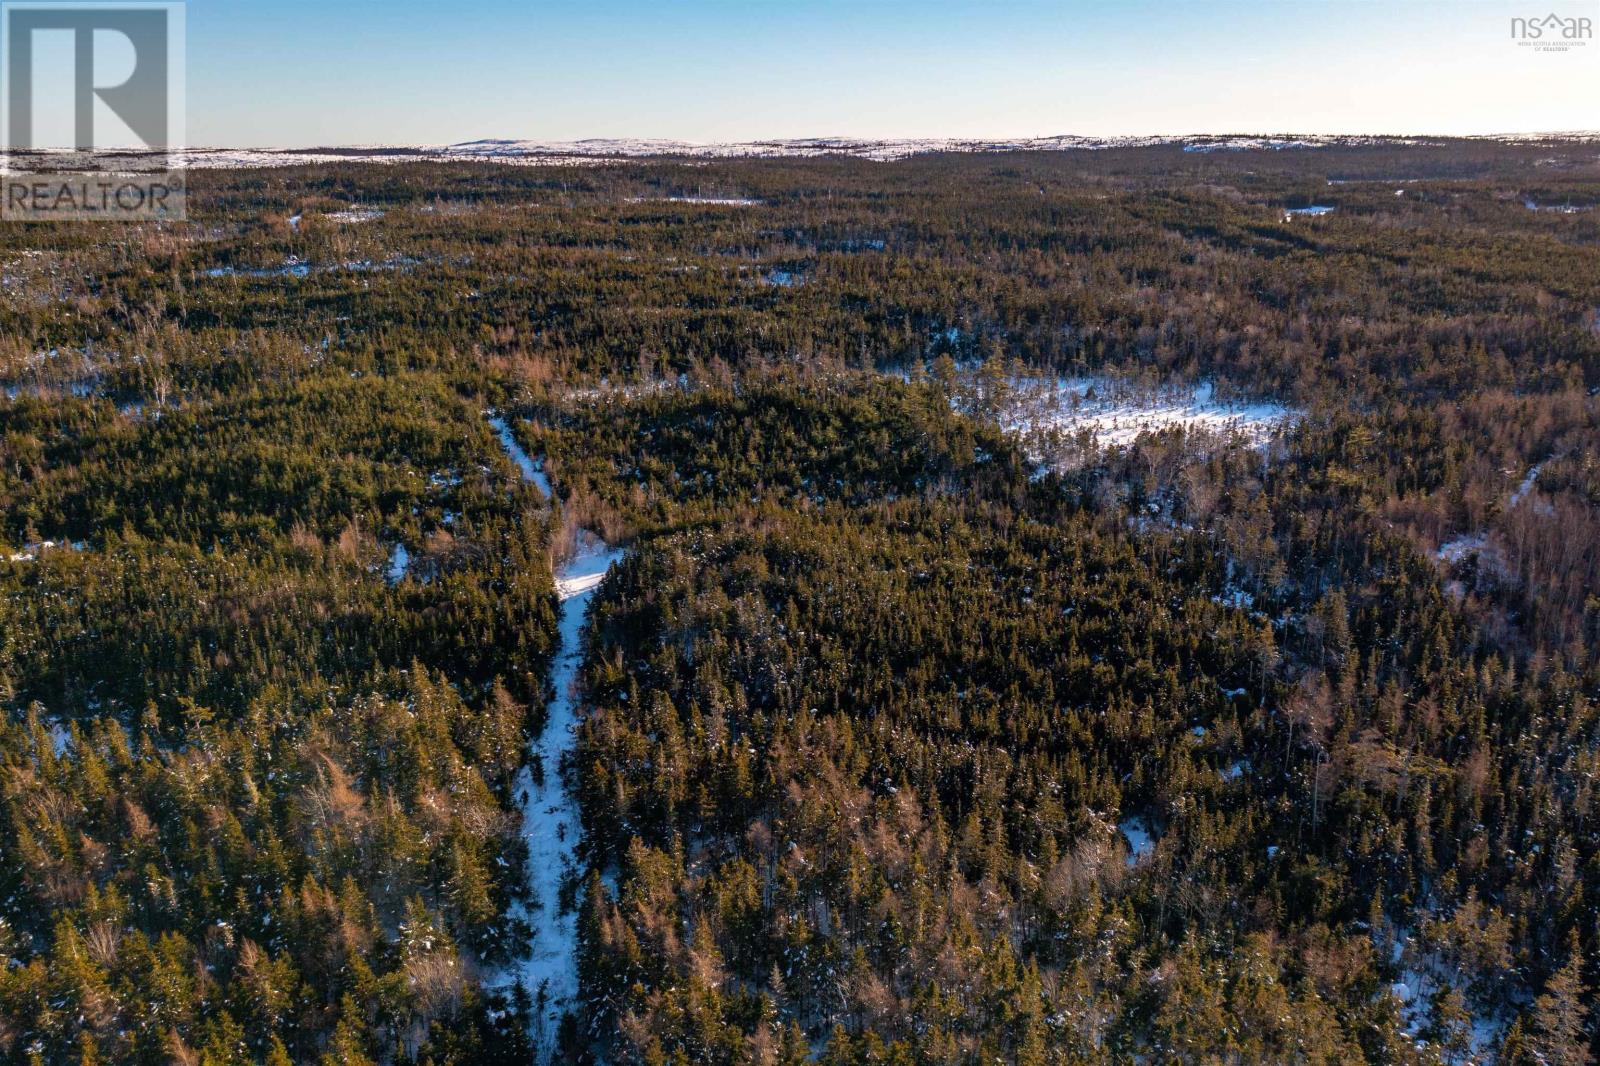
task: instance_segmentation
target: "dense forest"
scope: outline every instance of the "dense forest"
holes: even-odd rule
[[[553,167],[419,162],[192,172],[188,222],[0,226],[0,1060],[9,1063],[992,1063],[1592,1063],[1600,1050],[1600,330],[1600,167],[1594,142],[1474,140],[1203,152],[1152,148],[854,159],[639,160]],[[537,948],[524,818],[525,774],[564,780],[583,818],[561,904],[576,914],[579,997],[549,1033],[518,964]],[[564,765],[533,764],[564,636],[557,569],[587,530],[626,550],[590,602],[581,636],[581,724]]]

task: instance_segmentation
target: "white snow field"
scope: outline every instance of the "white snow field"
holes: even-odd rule
[[[1294,424],[1303,412],[1266,400],[1238,401],[1217,399],[1211,382],[1154,390],[1133,388],[1105,378],[1041,378],[1011,377],[1002,396],[988,398],[1003,429],[1022,438],[1031,459],[1058,468],[1067,464],[1062,445],[1085,437],[1098,448],[1130,446],[1142,436],[1181,426],[1186,432],[1202,431],[1223,436],[1241,435],[1251,446],[1263,446],[1280,430]]]
[[[589,603],[605,574],[623,555],[587,532],[581,534],[576,554],[555,572],[560,605],[559,642],[550,672],[554,692],[542,734],[532,746],[532,759],[542,771],[536,782],[530,766],[520,771],[514,787],[523,807],[523,835],[528,847],[528,871],[534,902],[522,915],[533,928],[531,955],[511,971],[534,999],[537,1021],[535,1036],[547,1051],[562,1017],[578,995],[576,909],[563,909],[560,900],[561,883],[576,870],[576,848],[582,832],[577,802],[566,788],[561,771],[563,759],[573,748],[578,720],[577,673],[581,658],[581,637]]]

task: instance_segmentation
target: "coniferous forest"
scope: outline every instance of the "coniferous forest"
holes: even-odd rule
[[[1276,150],[1185,152],[1181,146],[862,159],[636,159],[589,165],[362,163],[192,172],[185,223],[0,225],[0,1062],[19,1064],[871,1064],[1347,1063],[1581,1066],[1600,1056],[1600,172],[1593,141],[1378,141]],[[579,727],[560,766],[529,759],[554,701],[564,613],[554,570],[591,536],[625,551],[589,600],[578,644]],[[547,1025],[547,990],[518,978],[543,929],[534,879],[554,877],[576,924],[577,996]],[[523,836],[528,781],[562,780],[582,815],[569,869],[539,869]]]

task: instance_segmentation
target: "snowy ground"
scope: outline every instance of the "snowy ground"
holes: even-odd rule
[[[762,204],[762,200],[744,197],[722,197],[697,195],[691,196],[680,195],[676,196],[646,197],[629,197],[627,203],[679,203],[730,206],[756,206]]]
[[[378,220],[384,217],[385,210],[369,208],[352,208],[328,213],[323,216],[326,220],[338,223],[361,223]]]
[[[1156,837],[1146,821],[1139,817],[1129,817],[1119,823],[1118,828],[1129,844],[1129,852],[1125,860],[1127,867],[1133,867],[1155,851]]]
[[[591,536],[586,550],[581,548],[577,554],[557,571],[557,593],[563,603],[585,596],[598,586],[611,565],[621,557],[620,551],[606,549],[603,543]]]
[[[550,678],[553,691],[543,731],[530,748],[528,763],[519,772],[513,788],[522,809],[522,833],[528,848],[527,871],[533,899],[516,911],[532,928],[531,954],[504,974],[505,983],[520,983],[533,999],[536,1018],[534,1036],[542,1048],[541,1060],[550,1057],[561,1018],[574,1003],[578,991],[576,910],[561,907],[562,883],[577,873],[576,850],[582,833],[578,807],[562,776],[563,761],[574,745],[578,718],[577,675],[582,653],[582,635],[589,604],[603,577],[624,554],[587,531],[580,531],[575,551],[554,573],[560,608],[557,649],[552,661]],[[549,500],[552,489],[539,464],[525,453],[501,416],[488,419],[524,479],[535,483]]]
[[[1487,563],[1491,568],[1504,574],[1505,568],[1498,548],[1492,543],[1488,532],[1482,530],[1458,534],[1440,545],[1435,554],[1439,561],[1453,566],[1476,556],[1480,558],[1480,565]],[[1535,487],[1547,460],[1533,464],[1507,499],[1507,511],[1521,506]],[[1548,517],[1554,513],[1548,501],[1535,496],[1532,503],[1535,513]]]
[[[1270,401],[1237,402],[1217,399],[1212,383],[1156,391],[1132,389],[1104,378],[1011,378],[1003,396],[994,399],[1001,427],[1022,437],[1032,459],[1058,466],[1065,465],[1062,450],[1054,445],[1086,435],[1096,447],[1127,447],[1146,434],[1173,428],[1244,437],[1252,445],[1263,445],[1280,429],[1299,419],[1300,412]]]
[[[31,542],[23,546],[21,551],[4,553],[4,557],[11,563],[33,562],[43,553],[63,549],[79,552],[84,551],[86,546],[83,541],[61,542],[53,540],[45,540],[37,542]]]
[[[1388,992],[1397,1002],[1401,1019],[1407,1033],[1417,1040],[1419,1048],[1424,1047],[1421,1035],[1433,1025],[1435,1012],[1432,998],[1441,986],[1435,971],[1442,966],[1440,960],[1421,948],[1407,930],[1400,929],[1391,947],[1390,961],[1399,971],[1398,979],[1389,986]],[[1509,1024],[1505,1015],[1491,1015],[1479,1010],[1471,1010],[1468,1063],[1494,1062],[1494,1051],[1499,1045]]]
[[[1483,549],[1487,542],[1487,535],[1482,533],[1474,533],[1458,536],[1442,544],[1435,555],[1441,561],[1453,564],[1458,563]]]
[[[403,543],[397,542],[394,546],[385,572],[388,583],[392,585],[401,582],[406,576],[410,561],[409,552]]]
[[[1534,487],[1545,464],[1543,461],[1533,465],[1517,488],[1512,494],[1509,500],[1508,507],[1517,507]]]
[[[557,589],[561,602],[558,649],[550,673],[555,695],[549,706],[544,731],[532,747],[532,760],[543,770],[537,783],[526,766],[519,774],[515,787],[523,807],[523,835],[528,847],[528,871],[533,891],[533,905],[522,913],[533,929],[532,954],[511,973],[533,996],[540,1024],[535,1035],[548,1042],[578,992],[576,910],[563,910],[560,901],[561,882],[576,872],[576,848],[582,832],[577,803],[565,786],[561,773],[562,761],[573,746],[578,719],[575,686],[581,655],[581,637],[588,606],[603,576],[623,555],[585,532],[574,557],[556,570]]]
[[[1524,198],[1524,205],[1528,210],[1543,212],[1550,212],[1562,214],[1576,214],[1588,211],[1593,209],[1591,205],[1574,205],[1569,203],[1561,204],[1540,204],[1528,198]]]
[[[547,500],[553,499],[552,486],[541,464],[532,460],[517,441],[503,417],[491,416],[488,420],[497,433],[505,451],[517,466],[524,479],[534,483]]]
[[[216,279],[233,277],[256,278],[285,278],[302,279],[312,275],[343,271],[360,273],[364,272],[408,269],[419,265],[420,261],[407,256],[392,256],[380,262],[368,259],[350,260],[334,264],[314,265],[298,257],[292,256],[279,266],[260,268],[242,268],[231,266],[221,266],[209,268],[202,272],[204,277]]]

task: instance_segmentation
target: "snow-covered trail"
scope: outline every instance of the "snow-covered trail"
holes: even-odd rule
[[[624,554],[588,531],[580,531],[573,555],[555,569],[554,577],[560,605],[558,643],[551,665],[552,698],[541,735],[531,745],[527,764],[520,770],[513,787],[522,809],[522,833],[528,848],[527,871],[533,897],[519,912],[532,928],[531,955],[508,970],[509,981],[520,983],[533,998],[535,1011],[534,1036],[539,1045],[541,1062],[549,1058],[562,1016],[574,1005],[578,989],[576,909],[563,910],[560,897],[562,883],[575,868],[581,825],[577,803],[564,784],[562,762],[574,746],[578,715],[577,675],[582,653],[581,637],[590,602],[604,575]],[[539,464],[530,458],[517,442],[503,418],[489,418],[504,448],[525,479],[536,484],[549,502],[554,500],[551,484]],[[537,782],[532,771],[535,765],[541,770]]]
[[[553,499],[553,489],[541,463],[535,462],[520,445],[503,417],[496,415],[488,417],[489,424],[495,429],[504,450],[508,456],[518,468],[524,480],[534,483],[544,496],[547,501]]]
[[[556,570],[557,591],[561,601],[558,647],[550,670],[554,692],[543,731],[532,747],[532,760],[543,770],[537,782],[528,766],[520,772],[515,786],[523,808],[523,835],[528,847],[528,871],[533,893],[532,905],[525,915],[533,929],[531,956],[516,967],[515,974],[535,999],[538,1021],[535,1034],[547,1049],[563,1014],[573,1003],[577,993],[576,910],[563,910],[560,900],[561,883],[575,867],[581,824],[576,800],[566,788],[561,773],[562,760],[573,747],[578,719],[577,674],[581,659],[581,635],[588,607],[602,577],[623,554],[590,534],[583,533],[575,556]]]

